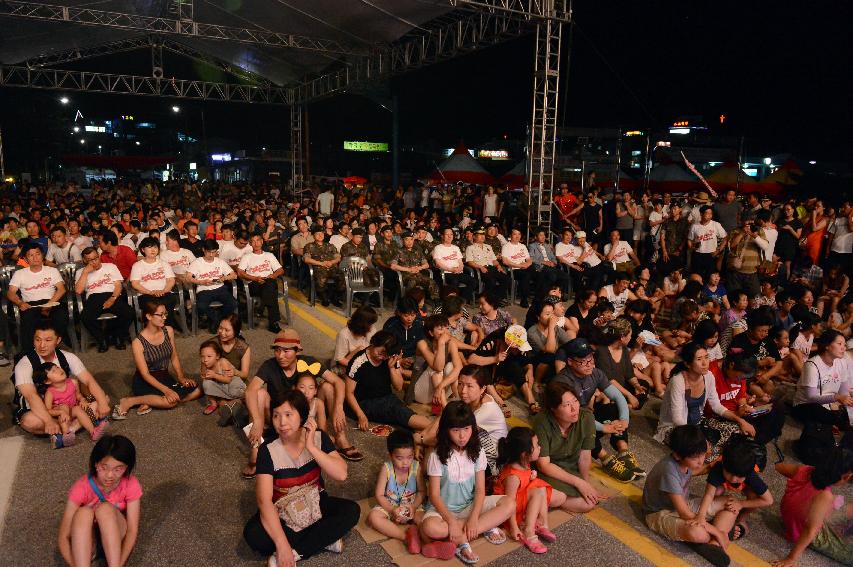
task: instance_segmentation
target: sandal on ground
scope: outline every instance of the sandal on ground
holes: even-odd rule
[[[542,540],[548,543],[555,543],[557,540],[557,536],[549,528],[539,525],[537,525],[535,529],[535,534]]]
[[[136,412],[137,416],[143,416],[148,414],[152,412],[153,408],[150,406],[144,405],[140,405]]]
[[[455,554],[456,558],[462,562],[467,565],[473,565],[477,563],[480,558],[473,551],[473,550],[468,542],[461,544],[456,548]],[[468,551],[474,557],[469,557],[463,554]]]
[[[537,415],[541,410],[539,403],[534,401],[534,402],[529,403],[529,410],[531,415]]]
[[[363,460],[364,458],[363,454],[359,450],[353,446],[349,446],[351,447],[337,449],[344,459],[349,461],[356,462]]]
[[[736,541],[745,537],[748,533],[748,529],[745,524],[741,523],[736,523],[732,528],[728,534],[729,540],[732,541]]]
[[[128,416],[128,412],[120,410],[120,404],[116,404],[113,408],[111,418],[116,421],[121,420],[126,420]]]
[[[496,545],[500,545],[506,542],[507,538],[506,534],[501,529],[496,527],[491,529],[487,531],[482,534],[485,539],[491,544]]]
[[[204,416],[205,415],[209,415],[216,411],[218,408],[218,404],[214,402],[211,402],[211,403],[207,405],[203,411]]]
[[[246,479],[254,479],[256,475],[256,462],[249,462],[242,468],[241,475]]]
[[[453,558],[456,552],[456,546],[452,543],[448,541],[433,541],[422,546],[421,550],[421,554],[425,557],[432,559],[438,559],[444,561],[448,561]]]
[[[505,402],[500,403],[500,407],[503,413],[504,418],[508,418],[512,417],[511,409],[509,407]]]
[[[539,540],[538,536],[534,535],[533,537],[529,538],[521,537],[520,542],[532,552],[536,554],[542,554],[547,552],[548,548]]]

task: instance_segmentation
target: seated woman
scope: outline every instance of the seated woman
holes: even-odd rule
[[[532,351],[534,362],[534,378],[536,382],[543,383],[546,377],[554,376],[555,371],[554,362],[557,349],[570,340],[565,330],[560,324],[565,322],[565,318],[557,315],[554,307],[555,303],[560,303],[559,298],[546,298],[546,301],[534,302],[534,306],[538,306],[537,321],[527,329],[527,335]]]
[[[632,329],[630,324],[624,317],[611,321],[601,334],[595,354],[595,366],[606,374],[610,381],[624,396],[630,408],[636,410],[641,409],[647,400],[649,391],[654,387],[650,380],[640,372],[635,369],[632,363],[632,356],[641,349],[629,350],[628,346],[631,342],[632,336]]]
[[[139,249],[143,257],[135,263],[128,278],[133,289],[139,294],[138,299],[141,308],[148,302],[157,301],[167,306],[167,315],[171,324],[173,317],[173,312],[177,303],[177,297],[171,293],[176,281],[175,275],[169,264],[159,258],[160,248],[160,243],[158,239],[151,237],[147,237],[140,242]]]
[[[451,336],[448,329],[448,319],[442,315],[431,315],[424,320],[424,327],[425,338],[420,340],[417,345],[417,359],[423,360],[423,364],[414,363],[416,367],[423,367],[423,371],[412,383],[411,390],[415,401],[422,404],[431,404],[435,407],[444,407],[448,402],[447,389],[450,388],[454,397],[458,397],[457,379],[463,365],[462,359],[455,340]]]
[[[774,567],[795,567],[807,547],[844,565],[853,566],[853,503],[844,504],[843,496],[832,493],[832,487],[841,488],[853,479],[853,452],[839,448],[832,451],[827,458],[815,467],[786,463],[776,464],[776,470],[788,479],[780,510],[785,530],[784,537],[794,545],[786,557],[773,563]]]
[[[817,313],[822,316],[826,314],[834,312],[841,300],[847,295],[850,279],[848,275],[844,273],[840,265],[836,264],[829,267],[823,278],[823,285],[821,294],[817,302]]]
[[[599,311],[597,307],[598,297],[597,292],[591,288],[578,293],[573,304],[567,309],[565,315],[568,321],[567,333],[570,339],[578,337],[590,338],[594,327],[594,321],[599,317]]]
[[[492,377],[492,385],[488,386],[488,392],[499,405],[504,401],[498,397],[494,384],[500,381],[511,383],[519,390],[532,414],[538,413],[540,408],[533,394],[534,373],[532,359],[526,355],[532,349],[525,339],[524,343],[520,346],[508,344],[506,340],[507,329],[513,329],[525,334],[527,332],[519,325],[497,329],[483,339],[478,347],[468,358],[469,363],[483,368],[483,372]],[[502,407],[507,418],[507,410]]]
[[[99,544],[108,565],[125,565],[136,544],[141,514],[140,500],[143,492],[140,483],[132,473],[136,460],[136,451],[132,442],[124,436],[107,434],[96,443],[90,455],[88,473],[77,480],[70,490],[59,530],[58,541],[59,550],[66,563],[73,566],[90,566],[96,551],[95,546]]]
[[[333,371],[340,375],[344,375],[353,355],[367,347],[372,336],[376,331],[374,327],[379,317],[376,312],[371,306],[362,306],[354,311],[344,327],[339,330],[336,337],[333,359]]]
[[[501,308],[503,301],[491,291],[487,290],[479,294],[478,299],[479,313],[473,316],[472,323],[481,329],[480,336],[485,337],[497,329],[506,327],[510,325],[514,324],[515,320],[507,311]]]
[[[829,327],[842,333],[847,338],[853,337],[853,296],[848,296],[841,300],[838,306],[838,309],[830,313],[828,321]]]
[[[684,346],[681,353],[683,362],[675,368],[666,389],[661,407],[659,424],[654,438],[665,445],[669,434],[675,426],[688,424],[695,425],[703,425],[707,435],[709,427],[719,435],[716,439],[709,439],[714,445],[706,458],[706,462],[710,463],[716,460],[729,437],[738,430],[752,438],[756,434],[753,426],[721,404],[716,390],[715,377],[709,370],[710,359],[707,349],[698,343],[692,342]],[[703,409],[707,403],[715,415],[726,420],[703,421]]]
[[[343,482],[347,479],[347,464],[335,449],[333,442],[309,417],[309,405],[303,393],[295,389],[277,393],[270,403],[271,420],[278,437],[260,446],[257,460],[255,493],[259,511],[250,518],[243,530],[244,541],[256,552],[270,556],[269,565],[293,565],[293,561],[311,556],[325,549],[339,553],[343,551],[343,539],[359,520],[359,507],[354,501],[331,496],[325,491],[324,474],[336,481]]]
[[[432,421],[428,418],[417,414],[407,406],[394,394],[394,390],[400,392],[403,388],[403,379],[400,362],[401,348],[392,334],[388,331],[380,330],[371,337],[369,345],[352,356],[346,370],[346,409],[349,416],[357,420],[359,429],[366,432],[371,421],[412,429],[417,431],[425,429]]]
[[[203,393],[196,383],[185,375],[180,361],[174,339],[174,330],[166,325],[167,307],[159,301],[153,300],[143,304],[143,317],[146,325],[133,341],[131,345],[136,370],[132,384],[132,396],[121,398],[114,408],[112,416],[113,420],[122,420],[127,418],[128,411],[133,407],[138,406],[137,415],[144,415],[150,412],[152,408],[163,409],[172,409],[180,403],[198,399]],[[170,362],[174,369],[177,379],[169,372]]]
[[[634,273],[636,279],[629,284],[629,288],[639,300],[645,300],[649,302],[652,310],[655,314],[659,310],[661,302],[665,295],[664,290],[657,286],[650,267],[642,266]]]

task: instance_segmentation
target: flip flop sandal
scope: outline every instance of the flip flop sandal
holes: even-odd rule
[[[214,403],[211,403],[207,405],[203,411],[204,416],[205,415],[209,415],[216,411],[218,408],[218,404]]]
[[[731,560],[727,553],[719,546],[706,543],[686,543],[692,550],[716,567],[729,567]]]
[[[144,409],[141,408],[137,409],[136,414],[139,416],[143,416],[148,414],[152,412],[153,408],[149,406]]]
[[[534,535],[532,538],[527,538],[521,537],[519,541],[532,552],[536,554],[542,554],[547,552],[548,548],[544,545],[542,543],[537,536]]]
[[[463,553],[466,551],[473,553],[473,551],[469,543],[464,543],[457,546],[455,554],[456,558],[466,565],[473,565],[477,563],[480,559],[475,553],[473,558],[466,557]]]
[[[730,541],[736,541],[743,538],[747,535],[748,531],[746,527],[743,523],[738,523],[733,526],[728,535]]]
[[[363,460],[364,458],[363,454],[359,451],[353,446],[345,448],[340,448],[339,451],[343,458],[349,461],[356,462]]]
[[[111,415],[111,419],[118,421],[121,420],[126,420],[128,416],[128,411],[122,411],[119,404],[116,404],[113,408],[112,414]]]
[[[548,543],[555,543],[557,540],[557,536],[549,529],[543,526],[536,526],[535,530],[535,534],[542,540]]]
[[[529,410],[532,416],[533,415],[537,415],[541,410],[541,408],[538,402],[533,402],[529,404]]]
[[[499,528],[492,528],[482,534],[485,540],[491,544],[496,545],[501,545],[507,541],[507,537],[505,533]]]
[[[242,469],[241,474],[244,479],[250,480],[255,478],[256,474],[256,462],[250,462]]]
[[[500,407],[503,413],[504,418],[508,418],[512,417],[511,408],[510,410],[509,406],[504,402],[500,404]]]

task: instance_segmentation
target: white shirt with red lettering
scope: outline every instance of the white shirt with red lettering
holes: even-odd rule
[[[696,244],[696,251],[703,254],[712,253],[716,251],[720,241],[725,238],[727,234],[724,228],[716,221],[712,220],[706,224],[696,223],[690,226],[689,239]]]
[[[630,255],[633,251],[632,247],[625,241],[619,240],[616,245],[616,250],[611,261],[617,264],[627,262],[631,260]],[[612,243],[607,243],[604,247],[604,254],[607,258],[612,248]]]
[[[530,257],[527,247],[521,243],[516,243],[508,242],[502,246],[501,254],[502,258],[506,261],[513,267],[526,263]]]
[[[160,259],[168,263],[172,270],[176,274],[185,274],[188,268],[196,259],[193,253],[187,249],[182,248],[177,251],[173,251],[166,249],[161,250],[160,255]]]
[[[558,242],[555,247],[555,254],[559,260],[572,264],[577,263],[577,254],[580,250],[580,248],[575,246],[570,243],[566,244],[562,242]]]
[[[144,260],[137,261],[133,266],[130,275],[130,281],[137,281],[148,290],[157,291],[165,289],[167,283],[167,279],[175,277],[174,273],[168,263],[161,259],[157,259],[153,262],[149,263]]]
[[[238,248],[233,242],[224,241],[220,241],[219,246],[220,244],[219,258],[221,259],[231,266],[237,265],[244,256],[251,254],[252,250],[251,246],[246,245],[242,248]]]
[[[451,271],[455,270],[463,266],[463,258],[462,253],[458,246],[451,244],[452,245],[437,244],[433,250],[432,255],[437,266],[442,270]]]
[[[242,270],[249,275],[259,277],[267,277],[282,267],[273,254],[268,252],[262,252],[258,255],[253,252],[243,256],[238,265],[238,269]]]
[[[225,277],[233,272],[230,266],[218,257],[209,262],[203,257],[194,260],[190,265],[187,270],[195,279],[202,280],[218,280],[221,282]],[[210,285],[197,285],[197,291],[199,292],[218,289],[225,284],[220,283]]]
[[[90,272],[87,277],[84,296],[88,298],[91,294],[106,293],[113,293],[115,290],[115,283],[124,281],[116,265],[108,263],[102,263],[101,268],[97,270]],[[84,271],[81,269],[77,271],[75,281],[79,281]]]
[[[9,287],[15,287],[20,291],[23,301],[28,303],[36,301],[48,300],[55,294],[58,283],[63,283],[62,277],[59,271],[55,268],[47,266],[43,266],[38,272],[34,272],[29,267],[20,269],[14,272],[9,283]]]

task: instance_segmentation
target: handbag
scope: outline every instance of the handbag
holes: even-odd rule
[[[320,507],[320,493],[318,485],[312,482],[290,490],[275,502],[280,517],[292,531],[299,532],[315,523],[323,517]]]

